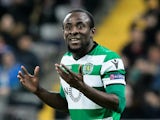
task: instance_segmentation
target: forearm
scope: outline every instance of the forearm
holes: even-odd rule
[[[39,88],[37,92],[34,94],[36,95],[45,103],[50,106],[56,109],[61,111],[68,112],[68,105],[66,100],[61,97],[59,93],[56,93],[50,92],[42,88]]]
[[[85,84],[83,86],[78,89],[87,97],[97,104],[103,107],[114,110],[116,111],[118,107],[119,103],[118,97],[114,94],[108,94],[105,92],[100,91]]]

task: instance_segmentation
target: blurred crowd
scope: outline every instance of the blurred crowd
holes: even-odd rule
[[[135,19],[130,26],[130,32],[129,30],[130,35],[129,42],[123,48],[121,51],[121,54],[125,64],[125,67],[127,71],[127,79],[126,77],[127,82],[126,93],[127,101],[126,108],[123,114],[122,118],[137,118],[146,119],[144,118],[156,119],[160,118],[160,0],[144,0],[145,6],[146,4],[146,8],[145,12]]]
[[[62,21],[66,13],[67,12],[74,8],[84,8],[94,14],[98,8],[101,2],[96,0],[0,0],[0,120],[37,120],[37,112],[43,108],[43,103],[35,96],[31,94],[25,89],[21,86],[17,78],[17,74],[20,69],[21,65],[25,66],[32,75],[35,66],[39,65],[41,68],[41,72],[40,76],[43,80],[43,77],[48,76],[48,72],[50,72],[49,65],[48,64],[55,61],[60,53],[64,50],[64,43],[62,33]]]

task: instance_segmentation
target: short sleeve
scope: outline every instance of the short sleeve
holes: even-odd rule
[[[114,94],[118,96],[119,101],[119,105],[117,109],[118,112],[121,113],[122,113],[125,107],[126,102],[125,97],[125,84],[126,86],[125,77],[125,71],[123,62],[121,58],[115,53],[113,53],[110,58],[106,58],[102,65],[101,70],[101,74],[102,82],[104,86],[106,92],[110,94]]]
[[[117,84],[119,85],[111,85],[106,87],[105,89],[107,93],[114,94],[118,96],[119,101],[119,105],[117,109],[117,112],[122,113],[124,109],[126,104],[125,93],[125,86],[123,85]]]
[[[102,81],[104,85],[104,87],[105,87],[112,84],[121,84],[125,85],[126,84],[125,79],[125,72],[123,63],[121,59],[119,58],[112,58],[112,59],[105,61],[104,62],[102,65],[101,71],[101,75]]]

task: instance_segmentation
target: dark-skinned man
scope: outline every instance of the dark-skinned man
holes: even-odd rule
[[[36,95],[44,102],[50,106],[60,111],[69,112],[70,116],[72,120],[119,120],[123,111],[125,107],[125,84],[126,86],[125,77],[125,72],[123,63],[120,57],[114,52],[100,45],[93,40],[93,37],[95,33],[95,29],[94,22],[92,15],[88,12],[84,10],[78,9],[69,12],[64,19],[63,24],[63,31],[64,39],[69,50],[63,55],[60,64],[55,64],[55,68],[60,77],[60,85],[61,85],[59,93],[50,92],[39,86],[39,72],[40,68],[38,65],[35,69],[33,75],[30,74],[24,66],[21,67],[23,71],[19,71],[18,76],[17,76],[23,86]]]

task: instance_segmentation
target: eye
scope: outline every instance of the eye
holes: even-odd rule
[[[68,24],[64,26],[64,30],[68,30],[67,31],[72,29],[72,26],[69,24]]]
[[[84,24],[80,23],[77,25],[78,30],[79,29],[82,29],[86,26]]]

